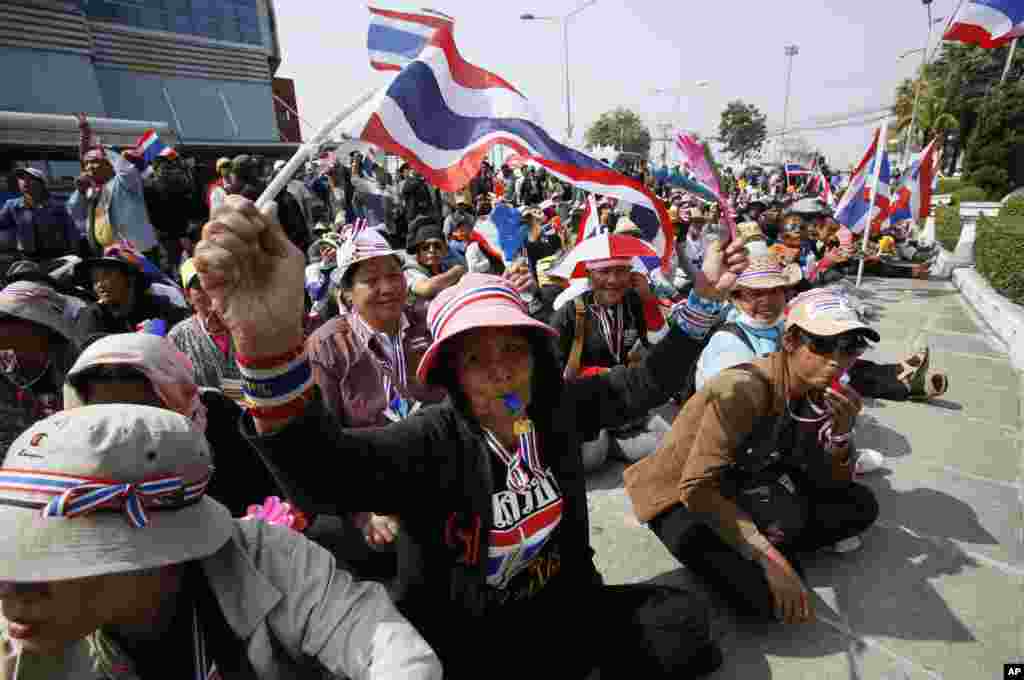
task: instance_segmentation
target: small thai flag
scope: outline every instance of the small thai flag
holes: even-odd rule
[[[143,160],[145,167],[151,165],[155,159],[161,156],[168,158],[175,158],[177,154],[173,147],[169,147],[162,142],[155,130],[149,130],[136,142],[136,151]]]

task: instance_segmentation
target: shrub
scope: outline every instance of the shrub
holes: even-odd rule
[[[1024,304],[1024,224],[1007,224],[1002,219],[992,220],[983,217],[979,219],[975,251],[977,271],[1001,294],[1017,304]]]
[[[935,217],[936,238],[942,245],[947,250],[951,252],[955,250],[961,231],[961,223],[959,213],[959,208],[955,205],[936,208]]]
[[[988,194],[985,189],[975,186],[966,185],[960,188],[953,194],[952,203],[956,205],[966,202],[988,201]]]
[[[1001,208],[999,216],[999,221],[1004,224],[1019,225],[1024,225],[1024,197],[1016,197],[1009,201]]]
[[[980,167],[969,175],[968,179],[971,184],[982,188],[987,195],[1002,197],[1009,191],[1009,172],[1004,168],[988,165]]]
[[[955,193],[960,188],[964,185],[960,178],[943,178],[938,180],[938,185],[936,193],[940,195],[951,194]]]

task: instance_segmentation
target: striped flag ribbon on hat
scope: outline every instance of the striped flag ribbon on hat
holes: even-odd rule
[[[591,157],[554,140],[542,127],[539,115],[528,99],[516,88],[500,76],[465,61],[456,48],[452,20],[424,15],[416,20],[436,30],[422,40],[422,51],[393,76],[391,81],[350,118],[345,133],[407,160],[426,180],[443,191],[455,192],[465,187],[478,172],[490,149],[501,144],[539,165],[557,179],[592,193],[612,196],[633,205],[632,219],[643,229],[643,237],[654,245],[668,267],[676,238],[665,207],[642,183],[627,177]],[[395,17],[383,10],[370,10],[374,15],[408,20],[408,16]],[[371,25],[371,46],[380,44],[373,36],[381,31]],[[410,41],[403,59],[421,42]],[[379,55],[371,51],[371,61],[378,62]]]

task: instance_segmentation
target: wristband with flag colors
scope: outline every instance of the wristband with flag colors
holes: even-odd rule
[[[671,323],[693,338],[699,340],[704,338],[717,319],[723,307],[721,303],[702,298],[692,291],[687,300],[675,306],[669,317]]]
[[[313,391],[314,381],[310,363],[304,347],[300,347],[280,355],[254,358],[236,354],[236,362],[242,376],[242,390],[250,406],[248,410],[255,417],[265,419],[284,419],[301,415]]]

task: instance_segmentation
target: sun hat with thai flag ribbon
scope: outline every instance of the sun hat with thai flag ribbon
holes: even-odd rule
[[[27,582],[55,581],[154,568],[206,558],[225,545],[234,531],[234,522],[225,507],[204,495],[213,470],[211,453],[205,437],[181,414],[148,406],[103,404],[62,411],[34,424],[11,445],[0,474],[0,581]]]
[[[392,256],[396,258],[401,266],[403,261],[401,251],[393,249],[379,229],[367,227],[365,220],[355,225],[347,240],[337,248],[336,253],[337,268],[334,275],[339,283],[346,286],[346,276],[351,272],[354,265],[372,258]]]
[[[798,265],[793,264],[784,267],[776,253],[765,253],[748,257],[748,267],[738,276],[735,286],[739,287],[758,290],[788,287],[794,286],[802,280],[802,273]]]
[[[455,336],[475,328],[500,327],[508,328],[515,327],[538,330],[552,337],[557,337],[558,333],[554,328],[530,317],[520,295],[505,279],[494,275],[471,273],[463,276],[459,283],[443,291],[429,305],[427,319],[433,341],[420,361],[417,376],[422,384],[437,384],[435,367],[441,348]]]

